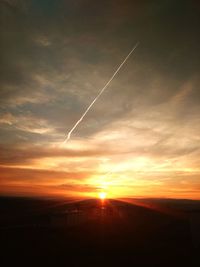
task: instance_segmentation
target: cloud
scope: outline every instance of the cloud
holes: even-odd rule
[[[77,184],[73,183],[75,184],[62,184],[58,186],[58,188],[73,192],[86,193],[96,192],[97,190],[97,192],[101,189],[99,188],[98,187],[87,184]]]
[[[199,134],[200,130],[199,107],[199,80],[198,76],[199,64],[197,53],[199,46],[199,12],[194,2],[166,1],[161,3],[129,1],[76,1],[39,1],[5,0],[0,2],[1,8],[1,32],[2,40],[0,48],[2,56],[0,87],[0,127],[1,149],[0,161],[2,166],[11,167],[3,170],[2,179],[6,184],[12,176],[16,183],[25,177],[35,186],[42,178],[48,182],[48,177],[56,183],[53,176],[58,176],[59,184],[69,184],[63,180],[66,172],[80,174],[80,181],[91,189],[86,177],[82,180],[82,171],[86,172],[93,181],[117,166],[119,178],[112,176],[113,183],[127,180],[131,183],[131,176],[137,176],[137,183],[145,182],[150,171],[151,184],[160,183],[165,174],[181,171],[188,174],[186,180],[190,181],[190,176],[199,171]],[[67,147],[60,147],[67,133],[94,98],[135,42],[141,41],[137,51],[86,116],[84,121],[75,131]],[[197,184],[191,179],[191,192]],[[145,176],[138,175],[143,170]],[[161,178],[155,177],[158,172]],[[145,186],[142,192],[146,192]]]
[[[36,118],[35,117],[31,115],[27,115],[25,116],[23,115],[15,116],[10,113],[4,113],[0,118],[0,125],[3,124],[1,125],[5,124],[11,126],[16,129],[21,131],[39,134],[46,134],[54,131],[54,129],[49,127],[48,123],[44,119]]]
[[[59,168],[56,164],[60,164],[61,169],[62,164],[64,166],[69,166],[73,161],[76,166],[79,161],[79,166],[76,167],[81,166],[81,161],[84,161],[86,166],[88,161],[92,168],[92,161],[99,160],[108,156],[111,156],[118,153],[118,151],[113,149],[107,149],[97,145],[91,145],[90,147],[84,146],[82,148],[78,146],[77,148],[75,147],[67,148],[59,146],[46,147],[37,145],[33,146],[29,144],[28,146],[27,143],[24,147],[20,145],[9,145],[11,146],[3,145],[0,146],[1,153],[0,158],[0,165],[7,166],[29,166],[33,168],[37,167],[41,162],[41,167],[45,166],[50,168]],[[54,163],[54,167],[50,167],[52,161]]]
[[[36,169],[26,168],[17,168],[11,167],[13,168],[5,167],[0,167],[1,173],[1,177],[0,181],[1,185],[17,185],[21,186],[26,185],[56,185],[63,184],[66,180],[69,181],[80,181],[85,179],[91,174],[87,172],[67,172],[55,170]]]

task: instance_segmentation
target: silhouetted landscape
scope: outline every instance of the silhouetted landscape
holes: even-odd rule
[[[0,225],[1,247],[1,266],[113,266],[146,266],[150,264],[153,266],[199,266],[199,259],[197,253],[200,247],[200,234],[199,230],[200,222],[200,201],[163,199],[134,199],[114,200],[97,200],[93,199],[77,201],[71,200],[57,200],[51,199],[47,200],[41,199],[0,197]]]

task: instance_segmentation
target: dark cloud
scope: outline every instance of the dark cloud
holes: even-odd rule
[[[97,192],[101,189],[99,188],[98,187],[85,184],[62,184],[58,186],[59,189],[63,189],[69,191],[83,193]]]
[[[80,182],[80,181],[85,179],[92,173],[86,172],[68,172],[56,170],[35,169],[25,168],[18,168],[0,167],[1,175],[0,182],[1,180],[1,185],[7,184],[9,185],[16,184],[21,185],[26,184],[30,185],[45,184],[49,185],[54,184],[62,184],[64,180],[72,181],[76,180]]]
[[[31,161],[35,159],[50,158],[63,158],[66,160],[70,158],[86,158],[102,156],[110,155],[118,153],[116,152],[118,151],[110,150],[106,149],[98,146],[92,149],[80,149],[72,150],[74,149],[52,148],[48,148],[36,146],[35,147],[29,146],[24,148],[16,147],[10,147],[1,145],[0,148],[1,152],[0,159],[0,165],[9,165],[31,163]]]

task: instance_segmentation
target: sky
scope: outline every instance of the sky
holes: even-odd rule
[[[78,0],[74,1],[60,0],[0,0],[1,35],[0,96],[0,195],[50,197],[54,196],[75,197],[96,197],[100,192],[104,192],[110,197],[156,197],[200,199],[200,97],[199,82],[200,58],[199,49],[200,1],[168,0],[133,1],[129,0]],[[114,79],[72,134],[68,143],[63,143],[73,126],[113,74],[116,69],[137,42],[140,44]]]

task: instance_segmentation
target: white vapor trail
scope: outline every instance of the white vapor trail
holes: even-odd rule
[[[139,41],[132,49],[123,61],[116,70],[112,76],[102,89],[100,91],[98,94],[87,108],[80,118],[74,125],[68,133],[66,138],[63,143],[65,143],[70,140],[71,135],[75,129],[81,122],[86,115],[98,99],[106,89],[114,78],[125,63],[133,52],[137,47],[139,45]]]

